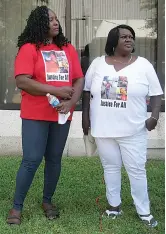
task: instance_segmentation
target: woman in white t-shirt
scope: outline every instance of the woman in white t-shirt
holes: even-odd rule
[[[121,167],[123,163],[130,179],[131,193],[138,214],[141,220],[145,222],[148,226],[153,227],[157,226],[157,222],[150,212],[149,200],[147,188],[147,180],[145,167],[147,150],[147,131],[154,130],[158,122],[161,103],[161,96],[163,93],[155,71],[151,63],[146,59],[142,57],[138,57],[131,55],[134,51],[135,32],[132,28],[126,25],[121,25],[114,28],[109,32],[105,49],[106,56],[102,56],[95,59],[90,66],[86,74],[83,98],[83,117],[82,121],[84,134],[87,135],[91,125],[91,134],[95,139],[102,165],[104,169],[104,175],[106,186],[106,194],[109,206],[105,213],[113,219],[122,214],[120,206],[121,204]],[[146,99],[149,95],[152,111],[151,117],[147,119],[147,110]]]

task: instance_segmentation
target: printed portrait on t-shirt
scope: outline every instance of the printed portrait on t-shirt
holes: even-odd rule
[[[101,99],[119,100],[123,101],[127,101],[127,88],[128,84],[127,77],[122,76],[116,77],[104,76],[102,83],[101,90]]]
[[[57,51],[51,50],[53,51],[41,51],[45,66],[46,80],[47,81],[59,81],[68,82],[69,80],[69,64],[66,55],[64,51]]]

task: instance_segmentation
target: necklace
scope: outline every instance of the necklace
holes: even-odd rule
[[[115,59],[113,61],[126,65],[127,64],[129,64],[132,59],[132,54],[130,58],[127,62],[125,62],[119,61]]]
[[[46,45],[50,45],[51,43],[49,39],[47,38],[45,41]]]

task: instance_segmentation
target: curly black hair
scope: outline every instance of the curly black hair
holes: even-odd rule
[[[110,30],[109,34],[108,35],[106,44],[105,49],[105,53],[109,56],[110,56],[114,55],[114,49],[117,47],[119,38],[119,29],[126,29],[130,31],[133,36],[134,41],[135,39],[135,31],[130,26],[126,25],[119,25]],[[136,52],[135,51],[134,47],[132,53]]]
[[[17,46],[20,50],[21,46],[22,46],[27,43],[35,44],[37,49],[39,49],[42,44],[47,45],[48,41],[47,37],[49,30],[49,13],[48,15],[49,8],[46,6],[39,6],[32,10],[31,12],[28,19],[27,20],[27,25],[26,25],[24,30],[18,38],[18,41]],[[62,48],[62,46],[67,46],[68,43],[70,43],[67,38],[63,35],[62,30],[62,28],[59,22],[59,34],[55,37],[53,39],[53,43],[57,45],[60,48]]]

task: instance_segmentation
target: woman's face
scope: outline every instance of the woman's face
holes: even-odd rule
[[[48,12],[49,16],[49,28],[50,28],[49,32],[49,36],[53,38],[54,37],[58,35],[59,33],[59,23],[57,17],[53,11],[49,10]]]
[[[57,62],[57,60],[54,54],[51,54],[50,57],[52,61]]]
[[[134,39],[132,33],[127,29],[121,29],[120,27],[119,32],[119,37],[118,44],[116,48],[118,51],[127,53],[131,53],[133,51],[134,45]]]

